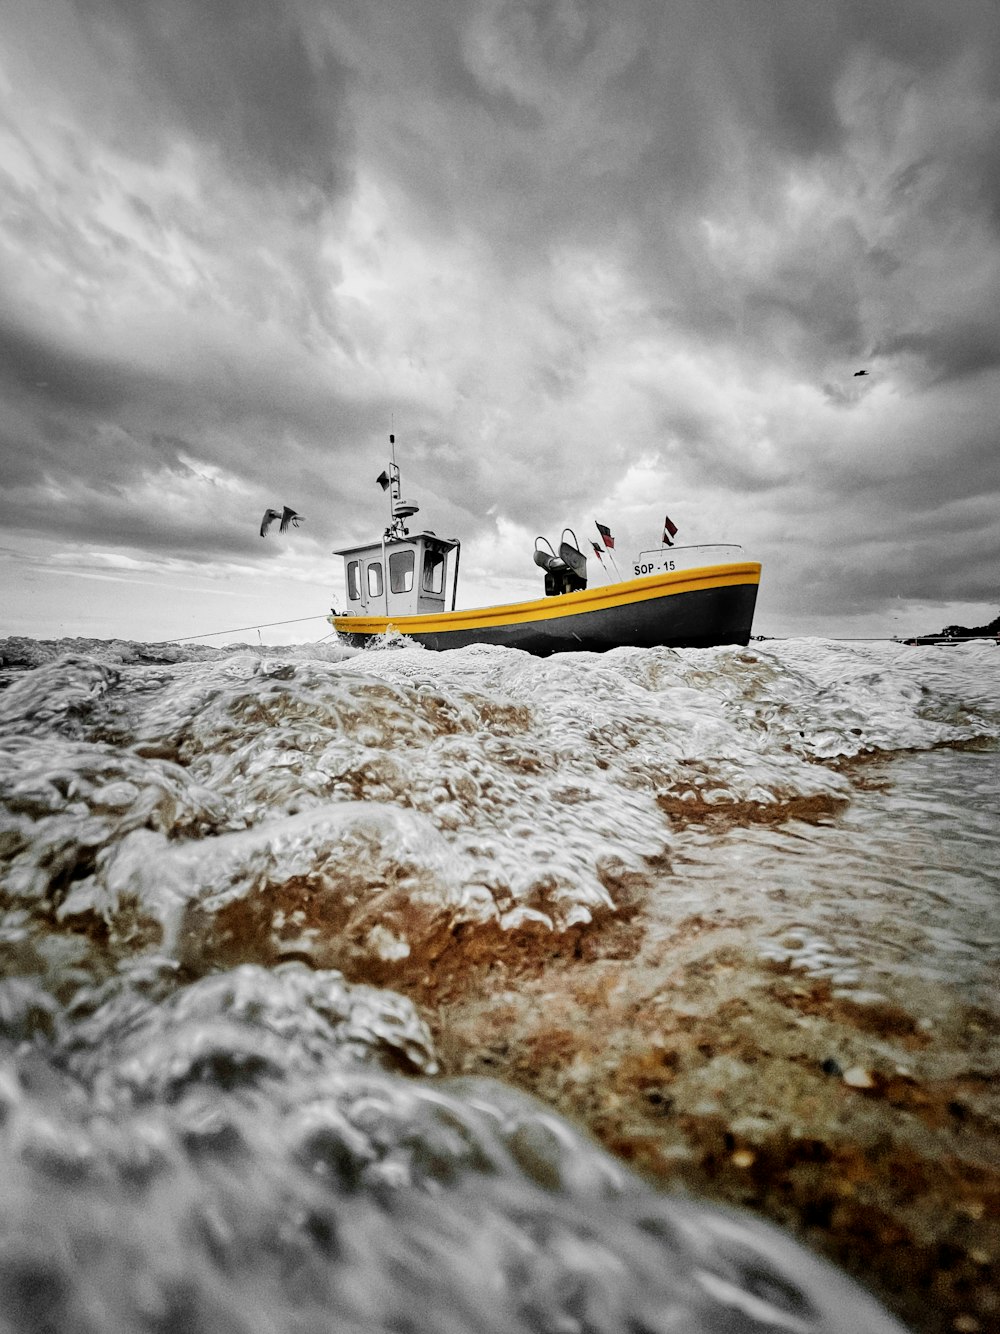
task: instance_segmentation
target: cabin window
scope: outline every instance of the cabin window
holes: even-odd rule
[[[367,580],[369,597],[376,598],[382,596],[383,586],[382,567],[381,562],[370,562],[367,567]]]
[[[350,600],[360,600],[361,596],[361,586],[360,561],[354,560],[347,563],[347,584],[348,596]]]
[[[406,550],[389,554],[389,572],[390,588],[393,593],[406,593],[412,591],[414,579],[415,557],[413,550]]]
[[[422,581],[422,591],[438,595],[443,594],[445,567],[445,554],[440,550],[428,548],[424,554]]]

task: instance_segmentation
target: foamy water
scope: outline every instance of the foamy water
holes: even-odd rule
[[[956,1081],[975,1065],[985,1087],[961,1093],[975,1164],[997,1140],[987,1084],[996,1062],[1000,649],[982,642],[943,649],[801,641],[699,651],[635,650],[538,658],[487,646],[440,654],[394,645],[363,653],[329,645],[263,650],[1,641],[0,772],[2,870],[0,1132],[5,1146],[0,1281],[11,1329],[704,1330],[876,1330],[896,1327],[856,1286],[816,1257],[807,1213],[720,1185],[715,1194],[785,1224],[779,1232],[747,1214],[657,1190],[624,1162],[630,1156],[669,1184],[695,1126],[728,1117],[726,1155],[749,1171],[773,1133],[735,1056],[683,1050],[666,1063],[671,1124],[635,1127],[631,1100],[647,1094],[646,1075],[625,1076],[696,1003],[677,970],[712,970],[713,1004],[789,1001],[807,1024],[823,1009],[824,1097],[870,1100],[922,1060],[927,1079]],[[613,971],[624,1018],[607,1040],[620,1055],[612,1072],[586,1044],[596,1013],[579,1004],[580,988]],[[958,1241],[980,1277],[994,1263],[985,1186]],[[939,1300],[940,1328],[986,1329],[986,1297],[947,1291]],[[782,1135],[809,1117],[790,1106],[801,1092],[776,1093]],[[509,1011],[507,1052],[494,1056],[498,1005]],[[895,1020],[862,1051],[857,1036],[889,1013]],[[767,1058],[795,1065],[776,1037]],[[968,1045],[970,1007],[976,1007],[975,1057]],[[887,1095],[880,1112],[914,1113]],[[884,1290],[882,1270],[853,1269]],[[547,1060],[558,1010],[561,1048]],[[519,1067],[518,1040],[536,1054]]]

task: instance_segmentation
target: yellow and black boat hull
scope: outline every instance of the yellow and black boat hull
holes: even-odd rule
[[[520,603],[394,618],[333,615],[329,620],[343,641],[359,646],[392,629],[433,650],[444,650],[482,643],[513,647],[543,656],[566,651],[605,651],[618,647],[707,647],[731,644],[746,645],[750,637],[761,569],[758,562],[736,562],[648,576]]]

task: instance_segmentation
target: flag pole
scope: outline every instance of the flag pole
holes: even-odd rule
[[[604,535],[601,531],[600,526],[595,519],[595,526],[615,570],[619,582],[623,582],[623,580],[614,558],[613,551],[604,541]]]
[[[591,543],[594,553],[598,560],[599,566],[605,577],[606,581],[609,585],[613,582],[610,577],[603,561],[603,555],[602,548],[592,541]]]

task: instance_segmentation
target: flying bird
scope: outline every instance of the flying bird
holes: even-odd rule
[[[280,520],[279,530],[282,534],[287,531],[289,524],[297,528],[304,518],[288,506],[284,506],[282,513],[272,508],[268,508],[264,513],[260,528],[260,534],[263,538],[274,520]]]
[[[855,372],[854,373],[855,378],[861,376],[866,376],[870,373],[866,369],[862,369]]]

